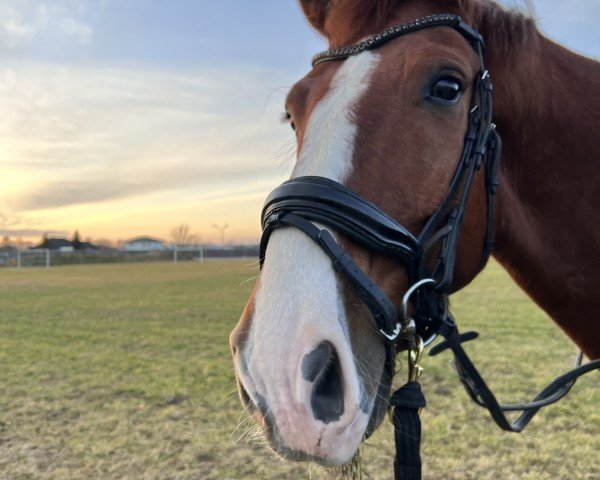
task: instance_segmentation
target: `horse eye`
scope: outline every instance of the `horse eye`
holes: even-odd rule
[[[456,103],[460,97],[462,90],[461,85],[456,81],[452,79],[442,79],[438,80],[432,88],[430,94],[432,99],[440,101],[443,103]]]
[[[292,119],[290,113],[286,111],[283,115],[281,119],[282,123],[286,123],[290,125],[293,130],[296,131],[296,127],[295,124]]]

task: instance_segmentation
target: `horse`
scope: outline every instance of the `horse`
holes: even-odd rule
[[[504,143],[497,173],[473,166],[469,195],[464,202],[452,265],[443,271],[448,294],[466,287],[484,267],[488,250],[518,284],[590,359],[600,358],[600,327],[595,317],[600,309],[600,225],[592,220],[600,209],[600,176],[598,142],[600,99],[600,63],[559,46],[539,32],[533,19],[487,0],[298,0],[308,23],[328,41],[330,51],[315,59],[313,69],[292,87],[285,101],[285,115],[297,136],[297,158],[291,180],[313,179],[310,211],[320,197],[335,200],[339,212],[347,205],[357,215],[367,211],[382,218],[372,233],[366,219],[351,227],[341,213],[332,229],[325,215],[287,220],[286,228],[273,228],[265,242],[260,276],[230,340],[240,399],[264,430],[274,452],[291,459],[315,461],[326,466],[341,466],[353,457],[364,437],[370,435],[385,417],[398,344],[387,340],[398,335],[373,313],[386,298],[399,310],[413,284],[413,270],[401,256],[373,247],[385,224],[403,225],[402,240],[396,250],[412,244],[441,208],[461,202],[447,197],[470,135],[472,115],[483,106],[472,101],[485,93],[477,80],[485,60],[485,74],[493,79],[493,124],[489,123],[479,158],[490,157],[490,141],[497,129]],[[455,15],[481,35],[485,51],[472,47],[477,33],[440,26],[425,29],[417,19],[443,18]],[[421,268],[433,270],[451,228],[431,232],[433,247],[421,252]],[[383,42],[379,32],[394,32],[409,25],[410,32]],[[360,228],[373,239],[367,244],[350,234]],[[421,327],[420,336],[432,335]]]

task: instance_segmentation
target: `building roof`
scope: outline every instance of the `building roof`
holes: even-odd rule
[[[65,247],[72,247],[74,246],[73,242],[67,239],[63,238],[48,238],[43,242],[30,248],[34,249],[42,249],[59,250]],[[79,249],[83,250],[98,249],[97,246],[89,242],[79,242]]]
[[[72,242],[64,238],[49,238],[44,242],[39,244],[33,247],[34,249],[47,248],[51,250],[58,250],[63,247],[72,247]]]
[[[124,242],[128,244],[139,242],[150,242],[163,244],[164,243],[162,240],[155,238],[147,236],[142,236],[138,237],[135,237]]]

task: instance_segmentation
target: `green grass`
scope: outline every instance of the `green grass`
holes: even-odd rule
[[[329,474],[315,465],[286,463],[272,456],[263,445],[241,438],[249,422],[236,429],[242,410],[236,395],[227,339],[249,295],[257,268],[247,262],[211,262],[204,264],[148,264],[57,267],[46,270],[0,271],[0,479],[232,479],[329,478]],[[484,411],[470,403],[444,356],[425,359],[423,382],[429,405],[423,414],[423,452],[425,479],[600,479],[600,422],[598,374],[581,379],[565,401],[542,412],[522,435],[504,433],[494,426]],[[453,299],[453,310],[462,329],[479,329],[483,337],[467,347],[502,401],[528,400],[546,382],[570,367],[575,349],[561,332],[516,288],[496,264],[492,264],[476,282]],[[391,479],[393,449],[391,427],[387,421],[365,446],[364,469],[374,479]]]

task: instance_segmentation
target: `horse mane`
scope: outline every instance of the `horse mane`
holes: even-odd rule
[[[525,46],[529,49],[537,47],[538,32],[535,20],[531,12],[525,13],[523,9],[506,7],[493,0],[432,0],[438,7],[440,12],[456,13],[479,30],[489,45],[493,45],[494,51],[507,55]],[[330,7],[324,31],[334,46],[339,46],[358,39],[383,29],[396,9],[403,4],[403,0],[339,0]],[[526,9],[532,10],[528,2],[524,0]]]
[[[511,8],[505,7],[492,0],[458,0],[462,4],[468,4],[466,9],[470,14],[474,26],[483,36],[487,45],[493,46],[494,51],[508,57],[523,48],[530,50],[539,50],[539,33],[535,19],[531,11],[526,13],[518,8]]]
[[[388,20],[400,3],[400,0],[342,0],[333,3],[329,8],[328,14],[325,26],[325,33],[333,45],[337,46],[351,39],[364,36],[367,32],[370,33],[383,29]]]

